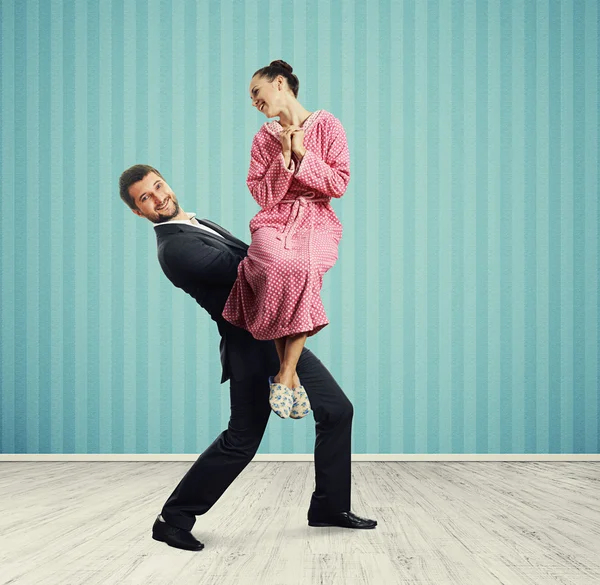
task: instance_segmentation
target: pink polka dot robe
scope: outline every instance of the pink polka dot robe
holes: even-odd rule
[[[327,325],[328,321],[320,296],[323,275],[335,264],[342,235],[342,226],[330,204],[331,197],[341,198],[349,182],[349,154],[344,130],[340,122],[329,112],[317,109],[303,124],[306,153],[299,165],[293,154],[290,168],[286,168],[278,136],[283,127],[276,121],[265,123],[254,137],[247,183],[253,197],[262,208],[250,222],[251,242],[247,255],[238,266],[238,275],[223,311],[223,317],[233,324],[249,331],[255,339],[266,340],[306,332],[309,337]]]

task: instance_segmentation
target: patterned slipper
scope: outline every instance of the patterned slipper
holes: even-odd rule
[[[290,417],[294,419],[300,419],[307,415],[310,412],[311,408],[310,402],[308,396],[304,387],[301,385],[292,389],[294,401],[293,406],[290,413]]]
[[[269,401],[271,408],[277,415],[284,419],[288,418],[293,405],[293,395],[291,389],[284,385],[273,381],[273,377],[269,377],[270,392]]]

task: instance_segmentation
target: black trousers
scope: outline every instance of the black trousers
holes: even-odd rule
[[[228,426],[200,456],[182,479],[164,505],[161,514],[168,524],[191,531],[197,516],[205,513],[209,510],[252,459],[259,447],[270,415],[268,376],[277,372],[271,371],[242,380],[230,382],[231,414]],[[314,454],[315,472],[315,489],[311,497],[310,509],[319,512],[332,513],[350,510],[351,490],[351,429],[353,414],[353,406],[328,370],[310,350],[304,348],[297,365],[297,373],[309,397],[316,425],[316,438]]]

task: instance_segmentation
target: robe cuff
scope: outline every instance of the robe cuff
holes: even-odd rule
[[[306,149],[305,153],[302,159],[303,160],[297,165],[295,174],[298,179],[303,183],[305,183],[304,179],[304,175],[310,174],[310,171],[302,172],[309,167],[305,162],[307,158],[309,159],[315,157],[321,162],[324,162],[320,159],[314,154],[310,150]]]
[[[291,156],[290,159],[290,167],[286,167],[285,160],[282,151],[279,155],[280,163],[281,161],[281,166],[285,173],[289,175],[293,175],[297,170],[297,168],[294,160]]]

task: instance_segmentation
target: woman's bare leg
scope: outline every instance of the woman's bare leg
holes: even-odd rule
[[[274,378],[274,382],[280,383],[281,371],[281,364],[283,363],[285,354],[285,349],[287,337],[274,339],[274,340],[279,358],[280,366],[280,370]],[[293,382],[294,386],[290,386],[290,388],[298,386],[300,384],[299,379],[295,374]]]
[[[281,383],[290,388],[299,385],[299,379],[296,372],[296,367],[307,337],[307,333],[302,333],[286,337],[285,352],[282,361],[280,357],[280,370],[274,381]]]
[[[280,362],[280,370],[274,378],[274,382],[280,383],[282,373],[281,364],[283,364],[285,356],[285,352],[286,342],[289,337],[282,337],[274,340],[279,358]],[[294,373],[292,385],[287,387],[291,388],[296,387],[300,385],[300,381],[295,371]]]
[[[283,338],[278,338],[274,339],[274,342],[276,346],[277,353],[279,358],[280,364],[283,362],[285,353],[286,337],[281,337]]]

